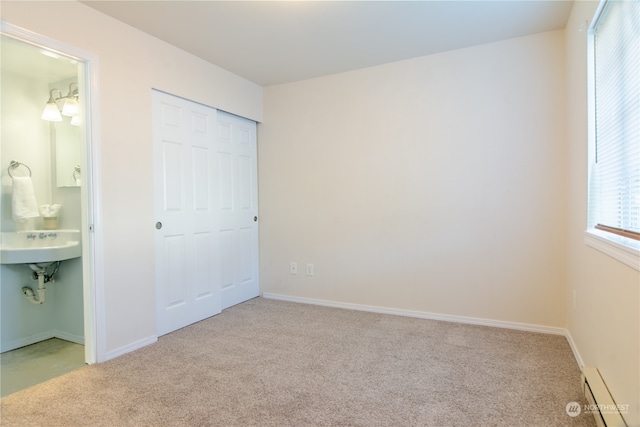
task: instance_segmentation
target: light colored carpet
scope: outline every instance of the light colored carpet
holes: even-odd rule
[[[595,426],[592,415],[567,416],[565,408],[570,401],[586,404],[581,394],[578,368],[565,337],[502,329],[426,320],[314,306],[258,298],[233,307],[216,316],[160,338],[158,343],[105,363],[89,366],[1,399],[1,426],[448,426]]]

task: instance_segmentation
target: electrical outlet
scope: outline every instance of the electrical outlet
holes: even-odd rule
[[[309,276],[313,276],[314,274],[314,265],[310,263],[307,263],[306,266],[306,275]]]
[[[290,274],[295,275],[297,275],[297,263],[295,262],[291,262],[290,265]]]

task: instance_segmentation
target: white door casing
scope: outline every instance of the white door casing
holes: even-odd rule
[[[219,200],[219,231],[220,269],[222,309],[226,308],[255,297],[259,296],[258,217],[256,122],[221,111],[217,111],[217,133]]]
[[[153,90],[154,199],[156,219],[155,242],[157,309],[157,335],[163,335],[221,312],[220,289],[216,234],[217,214],[217,193],[216,185],[217,173],[214,169],[217,163],[216,140],[216,110],[199,104]]]

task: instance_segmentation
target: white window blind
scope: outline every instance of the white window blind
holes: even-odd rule
[[[640,240],[640,0],[625,1],[609,1],[604,7],[594,27],[595,136],[595,163],[590,208],[590,226]]]

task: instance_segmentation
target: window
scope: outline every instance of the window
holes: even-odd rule
[[[590,94],[591,104],[591,132],[589,214],[589,234],[617,245],[618,249],[635,251],[636,256],[632,263],[639,270],[637,254],[640,247],[640,1],[610,1],[604,3],[592,29]]]

